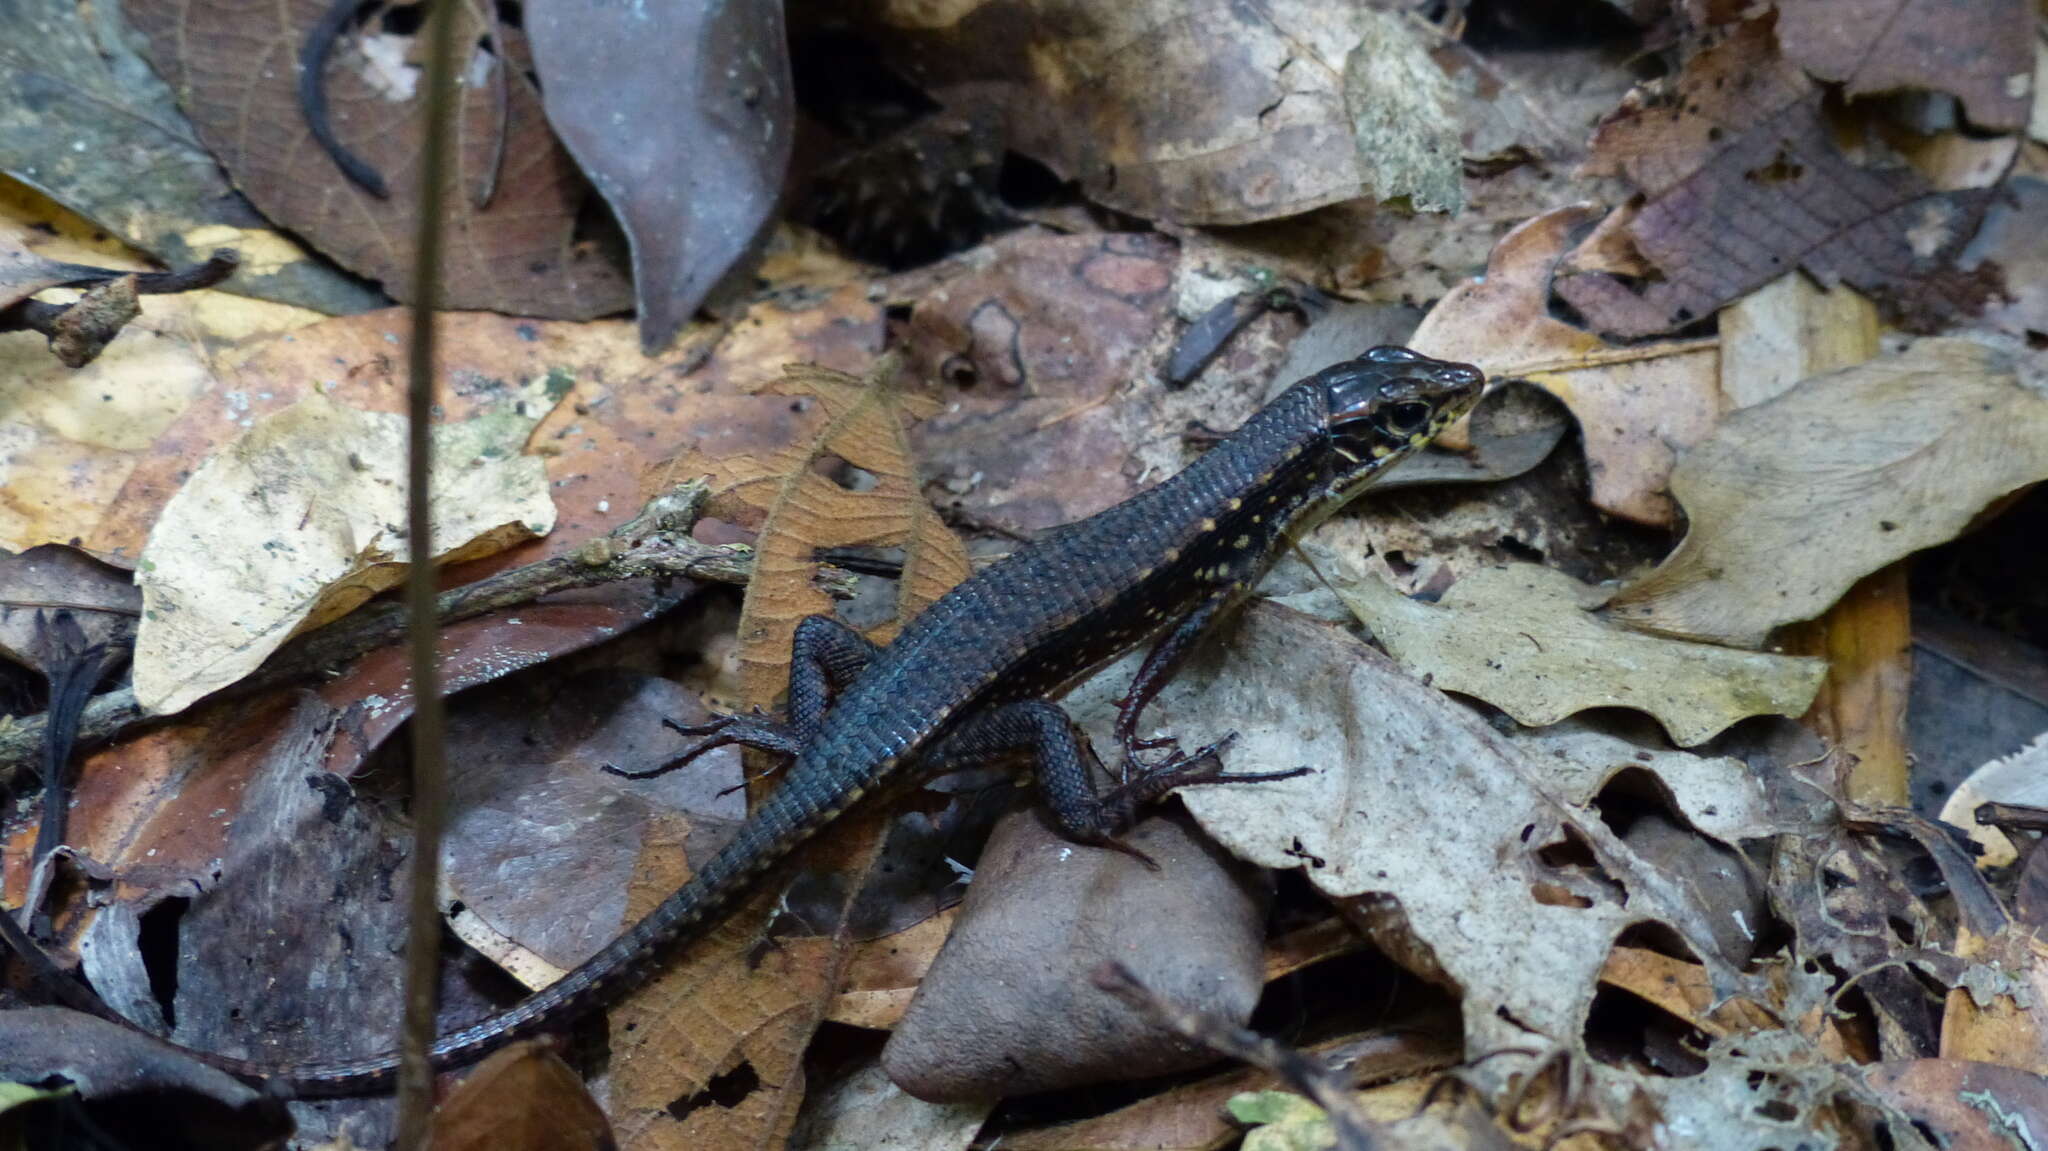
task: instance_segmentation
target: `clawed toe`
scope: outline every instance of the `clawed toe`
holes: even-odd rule
[[[680,734],[694,736],[711,734],[722,730],[737,721],[739,716],[731,714],[719,714],[700,724],[684,724],[671,717],[663,717],[662,722],[664,726]]]

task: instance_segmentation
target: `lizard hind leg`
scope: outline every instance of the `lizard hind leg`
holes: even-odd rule
[[[834,696],[852,682],[880,649],[852,628],[828,616],[811,615],[799,622],[792,639],[788,723],[778,722],[764,716],[718,715],[703,724],[687,725],[665,718],[665,725],[681,733],[705,737],[654,768],[629,771],[610,764],[603,765],[606,772],[630,779],[652,778],[681,767],[712,749],[736,744],[792,758],[811,740]]]

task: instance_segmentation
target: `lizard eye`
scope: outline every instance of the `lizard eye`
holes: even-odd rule
[[[1405,437],[1420,431],[1427,425],[1433,411],[1428,404],[1413,401],[1395,403],[1381,413],[1378,422],[1385,431],[1393,435]]]

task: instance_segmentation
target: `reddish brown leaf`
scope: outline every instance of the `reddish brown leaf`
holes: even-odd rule
[[[608,1121],[578,1075],[546,1046],[529,1040],[503,1049],[481,1062],[434,1112],[430,1144],[434,1151],[604,1151],[615,1146]]]
[[[1926,1134],[1947,1151],[2006,1151],[2036,1139],[2043,1116],[2048,1114],[2048,1081],[2039,1075],[1993,1064],[1953,1059],[1892,1060],[1867,1069],[1867,1082],[1878,1094],[1916,1120]]]
[[[1787,58],[1822,79],[1843,83],[1850,97],[1908,88],[1956,94],[1976,127],[2009,132],[2025,127],[2029,119],[2034,62],[2033,5],[2017,0],[1777,0],[1778,32]]]
[[[613,1108],[625,1148],[777,1147],[788,1139],[804,1089],[803,1052],[839,990],[850,954],[846,917],[882,846],[886,820],[875,811],[837,825],[689,950],[688,954],[614,1009]],[[761,707],[773,702],[787,682],[790,639],[802,616],[831,608],[812,582],[819,547],[900,546],[905,552],[895,620],[873,635],[881,640],[968,574],[966,553],[921,495],[905,426],[907,412],[930,413],[930,400],[897,394],[895,356],[874,365],[865,381],[814,366],[791,366],[772,390],[810,397],[825,423],[813,441],[762,456],[722,459],[721,502],[766,512],[739,630],[744,701]],[[628,910],[642,913],[679,885],[680,828],[649,828]],[[858,469],[874,481],[855,491],[820,473],[819,464]]]
[[[749,250],[773,212],[790,156],[794,107],[780,0],[745,0],[739,3],[628,5],[589,0],[547,0],[529,5],[526,12],[550,122],[617,215],[632,246],[641,342],[650,355],[670,342],[729,268]]]
[[[1599,129],[1589,166],[1628,176],[1648,197],[1629,228],[1637,247],[1662,275],[1636,291],[1609,275],[1580,275],[1559,281],[1558,291],[1604,335],[1635,337],[1668,331],[1705,319],[1724,304],[1798,267],[1825,282],[1845,281],[1875,298],[1903,326],[1924,330],[1979,307],[1997,286],[1955,267],[1955,258],[1973,236],[1992,194],[1982,189],[1941,191],[1873,138],[1859,143],[1859,152],[1882,158],[1860,163],[1838,146],[1818,86],[1778,53],[1768,21],[1743,24],[1726,40],[1689,60],[1668,100],[1635,94]]]
[[[400,300],[410,298],[424,96],[413,36],[389,33],[375,20],[335,45],[325,76],[334,133],[349,150],[378,170],[390,185],[390,199],[378,199],[347,179],[312,139],[297,104],[298,58],[305,35],[329,6],[327,0],[146,0],[128,7],[127,14],[150,39],[150,60],[172,85],[203,141],[261,211],[352,271],[378,281]],[[447,234],[442,273],[442,305],[583,320],[621,310],[631,303],[628,282],[607,256],[576,240],[575,225],[591,190],[545,123],[536,86],[527,74],[526,37],[515,27],[481,24],[472,5],[458,9],[456,38],[466,76],[508,67],[508,105],[500,112],[489,79],[462,88],[445,202]],[[502,170],[487,208],[475,208],[472,192],[498,169],[502,142]]]

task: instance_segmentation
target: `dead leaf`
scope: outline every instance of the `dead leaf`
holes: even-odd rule
[[[768,515],[756,553],[755,574],[740,622],[744,692],[758,704],[774,700],[786,683],[789,644],[802,617],[831,611],[831,601],[811,581],[817,549],[832,547],[902,547],[905,553],[895,618],[899,626],[971,573],[965,550],[921,496],[904,417],[932,414],[930,400],[897,393],[899,363],[893,356],[877,363],[864,381],[827,369],[793,365],[770,389],[781,394],[812,395],[824,410],[827,424],[815,445],[800,447],[767,464],[779,481],[774,489],[756,488],[756,498],[769,495]],[[857,481],[849,475],[822,475],[807,465],[824,457],[866,474]],[[869,636],[883,642],[895,634],[892,626],[886,634]]]
[[[804,1091],[803,1052],[842,984],[848,960],[847,915],[882,847],[886,812],[848,818],[802,850],[782,881],[765,885],[671,966],[613,1009],[613,1115],[625,1148],[697,1148],[714,1139],[735,1146],[771,1145],[789,1138]],[[908,413],[931,411],[930,401],[897,393],[895,356],[873,365],[865,381],[815,366],[791,366],[770,390],[810,396],[824,420],[814,440],[755,457],[725,457],[724,500],[765,512],[738,635],[743,703],[771,705],[787,684],[790,640],[801,617],[831,608],[812,581],[819,547],[900,546],[905,554],[894,622],[870,637],[881,639],[969,573],[965,551],[921,496],[905,424]],[[680,832],[649,829],[628,911],[642,914],[679,885]]]
[[[1746,647],[1760,646],[1774,627],[1820,614],[1860,577],[1915,551],[1954,537],[1991,499],[2048,475],[2048,401],[2022,388],[1993,352],[1963,340],[1923,340],[1901,353],[1804,381],[1778,398],[1733,412],[1680,463],[1671,485],[1689,520],[1688,535],[1658,568],[1620,590],[1606,608],[1611,617],[1643,630]]]
[[[1148,404],[1165,389],[1137,387],[1132,381],[1152,379],[1163,360],[1156,338],[1172,321],[1172,292],[1182,259],[1180,246],[1156,236],[1062,236],[1026,231],[987,244],[981,257],[946,267],[936,283],[898,283],[893,296],[913,304],[900,342],[913,375],[943,381],[945,406],[913,431],[921,466],[937,498],[983,521],[1026,534],[1084,518],[1136,493],[1149,462],[1136,459],[1139,437],[1156,436],[1163,425]],[[1200,396],[1211,379],[1245,370],[1237,340],[1189,388]]]
[[[1944,1151],[2008,1151],[2037,1140],[2042,1116],[2048,1115],[2048,1081],[2039,1075],[1990,1063],[1945,1058],[1885,1062],[1865,1070],[1869,1086],[1919,1123]]]
[[[1430,52],[1440,38],[1435,29],[1400,12],[1358,9],[1361,39],[1344,57],[1342,87],[1346,111],[1351,120],[1367,196],[1378,201],[1405,199],[1414,211],[1456,214],[1464,205],[1460,122],[1454,86]]]
[[[235,248],[244,258],[226,290],[337,314],[367,310],[385,302],[378,294],[309,254],[291,239],[270,228],[232,186],[199,142],[169,90],[136,51],[120,7],[81,8],[58,0],[21,0],[9,9],[9,34],[0,44],[0,170],[24,181],[169,266],[197,264],[218,248]]]
[[[1826,673],[1825,660],[1740,651],[1643,636],[1589,614],[1608,594],[1551,569],[1529,563],[1467,572],[1435,605],[1400,596],[1374,575],[1334,555],[1309,553],[1351,609],[1403,668],[1439,688],[1483,699],[1528,726],[1547,726],[1591,707],[1625,707],[1653,714],[1680,747],[1699,745],[1741,719],[1762,713],[1796,717],[1805,712]]]
[[[549,123],[616,214],[632,247],[634,288],[643,350],[651,354],[668,345],[728,270],[750,251],[768,223],[790,162],[794,109],[781,0],[757,0],[712,6],[627,7],[589,0],[548,0],[529,6],[526,17]]]
[[[0,555],[0,656],[47,673],[52,670],[40,664],[37,616],[50,617],[59,611],[69,611],[80,624],[86,644],[106,644],[117,649],[132,642],[140,612],[141,598],[128,574],[74,549],[46,544],[16,555]]]
[[[744,799],[728,791],[743,780],[738,752],[720,748],[678,772],[645,780],[624,780],[602,770],[609,764],[631,771],[657,766],[692,742],[662,722],[700,723],[707,714],[692,692],[668,680],[620,668],[594,668],[570,674],[559,664],[451,699],[448,724],[450,744],[466,751],[449,769],[450,820],[444,847],[444,903],[463,908],[457,934],[530,987],[542,988],[596,953],[627,926],[626,907],[631,874],[649,824],[659,822],[664,833],[687,831],[690,859],[700,861],[724,843],[745,813]]]
[[[1012,146],[1082,184],[1089,198],[1135,215],[1186,223],[1241,224],[1291,215],[1361,195],[1370,157],[1361,157],[1343,91],[1347,60],[1366,37],[1373,13],[1358,7],[1243,8],[1218,0],[1189,4],[1064,5],[1031,0],[973,0],[941,9],[908,0],[892,0],[879,14],[880,32],[908,73],[943,98],[950,88],[989,94],[1001,104],[1010,121]],[[1176,98],[1188,90],[1205,93],[1198,103]]]
[[[142,0],[123,9],[148,40],[149,60],[170,85],[207,148],[262,213],[344,267],[377,282],[397,299],[409,300],[419,188],[415,173],[424,132],[424,87],[410,55],[416,35],[391,31],[393,9],[339,38],[324,73],[333,132],[348,149],[387,177],[391,197],[381,200],[345,178],[310,135],[296,97],[302,41],[329,6],[325,0]],[[455,42],[473,46],[457,67],[468,80],[458,90],[445,205],[446,231],[440,307],[586,320],[630,306],[631,286],[609,255],[576,240],[577,221],[591,190],[548,127],[529,67],[526,36],[514,23],[480,20],[477,8],[466,6],[456,14]],[[507,106],[498,109],[490,73],[505,68]],[[485,208],[475,207],[473,190],[495,176],[496,192]]]
[[[1847,97],[1906,90],[1948,92],[1960,99],[1975,128],[2010,133],[2026,126],[2032,103],[2034,13],[2025,0],[1993,0],[1963,5],[1926,0],[1778,0],[1777,33],[1787,58],[1822,79],[1842,83]]]
[[[1651,525],[1673,524],[1676,515],[1665,489],[1678,452],[1708,434],[1722,407],[1715,346],[1697,340],[1610,347],[1597,336],[1552,317],[1549,307],[1552,278],[1602,214],[1591,205],[1573,205],[1530,219],[1500,239],[1484,275],[1451,291],[1432,309],[1414,335],[1412,346],[1428,355],[1477,364],[1494,380],[1524,378],[1557,395],[1578,419],[1590,474],[1592,504],[1608,513]]]
[[[2000,828],[1976,821],[1975,810],[1985,802],[2000,802],[2025,806],[2048,806],[2048,731],[2016,753],[1983,764],[1956,787],[1942,807],[1939,818],[1960,830],[1980,847],[1979,865],[1985,867],[2005,867],[2018,861],[2019,855],[2010,839]]]
[[[1693,827],[1724,840],[1760,834],[1762,813],[1756,785],[1739,762],[1666,751],[1645,763],[1625,741],[1575,727],[1509,741],[1465,708],[1424,686],[1342,631],[1273,606],[1254,604],[1224,652],[1198,653],[1147,713],[1153,724],[1192,746],[1238,729],[1228,763],[1233,771],[1281,770],[1307,764],[1313,775],[1259,786],[1185,788],[1179,793],[1204,827],[1235,854],[1265,866],[1300,869],[1320,891],[1339,899],[1391,897],[1419,945],[1462,991],[1467,1051],[1527,1045],[1531,1031],[1565,1043],[1581,1033],[1598,974],[1616,935],[1627,925],[1652,919],[1670,925],[1707,964],[1719,994],[1736,990],[1743,978],[1717,954],[1690,889],[1646,864],[1585,806],[1617,769],[1636,766],[1663,779],[1676,808]],[[1098,739],[1109,730],[1131,660],[1092,679],[1069,699],[1071,710]],[[1566,844],[1583,860],[1567,863]]]
[[[789,1146],[794,1151],[844,1151],[849,1148],[894,1146],[913,1147],[923,1151],[965,1151],[994,1105],[990,1104],[935,1104],[916,1099],[888,1080],[877,1063],[869,1060],[807,1099]]]
[[[1780,57],[1769,19],[1740,24],[1728,39],[1691,57],[1669,92],[1638,92],[1604,123],[1594,141],[1590,170],[1628,176],[1647,198],[1628,227],[1637,247],[1661,275],[1636,289],[1608,275],[1577,275],[1561,281],[1558,289],[1596,331],[1618,337],[1640,337],[1674,330],[1706,319],[1722,306],[1793,269],[1801,267],[1825,284],[1845,281],[1876,300],[1894,321],[1915,331],[1933,330],[1975,310],[1997,291],[1997,284],[1956,265],[1994,194],[1984,188],[1942,191],[1889,149],[1871,128],[1852,141],[1853,155],[1836,142],[1836,132],[1856,132],[1847,120],[1827,118],[1822,90],[1796,65]]]
[[[282,1103],[146,1035],[105,1020],[59,1007],[28,1007],[0,1012],[0,1082],[34,1084],[60,1077],[85,1101],[104,1100],[109,1106],[100,1119],[127,1133],[118,1116],[146,1110],[158,1124],[155,1134],[186,1146],[255,1147],[279,1145],[294,1128]],[[0,1107],[26,1101],[18,1097],[0,1101]],[[160,1106],[148,1106],[153,1095]]]
[[[428,1142],[433,1151],[607,1151],[615,1146],[608,1120],[579,1077],[545,1044],[526,1040],[494,1052],[465,1077],[434,1112]]]
[[[100,546],[95,532],[138,460],[152,457],[151,443],[191,403],[216,383],[215,374],[237,358],[240,347],[315,322],[321,317],[303,309],[237,298],[215,290],[151,296],[140,318],[128,325],[95,362],[75,371],[54,360],[42,335],[32,332],[0,332],[0,405],[9,415],[0,436],[0,545],[20,551],[44,543],[73,544],[111,561],[132,565],[134,550],[123,559]],[[98,264],[97,275],[145,268],[139,261],[88,243],[90,225],[47,205],[48,214],[32,214],[0,194],[0,231],[22,242],[18,249],[34,260],[75,267]],[[168,462],[172,469],[196,465],[196,457]],[[264,390],[261,386],[241,395],[245,401]],[[133,541],[138,551],[145,524]]]
[[[172,712],[244,676],[288,638],[339,617],[402,579],[411,554],[403,533],[405,425],[398,417],[349,410],[318,394],[259,422],[238,442],[200,467],[165,507],[144,548],[137,573],[145,610],[135,658],[137,702],[152,715]],[[433,494],[435,562],[452,563],[500,551],[511,542],[551,531],[555,520],[540,459],[520,454],[528,433],[560,395],[537,381],[498,413],[435,427]]]
[[[8,221],[0,220],[0,311],[39,292],[52,288],[99,282],[114,274],[103,268],[53,260],[36,253],[30,245],[26,229]]]

